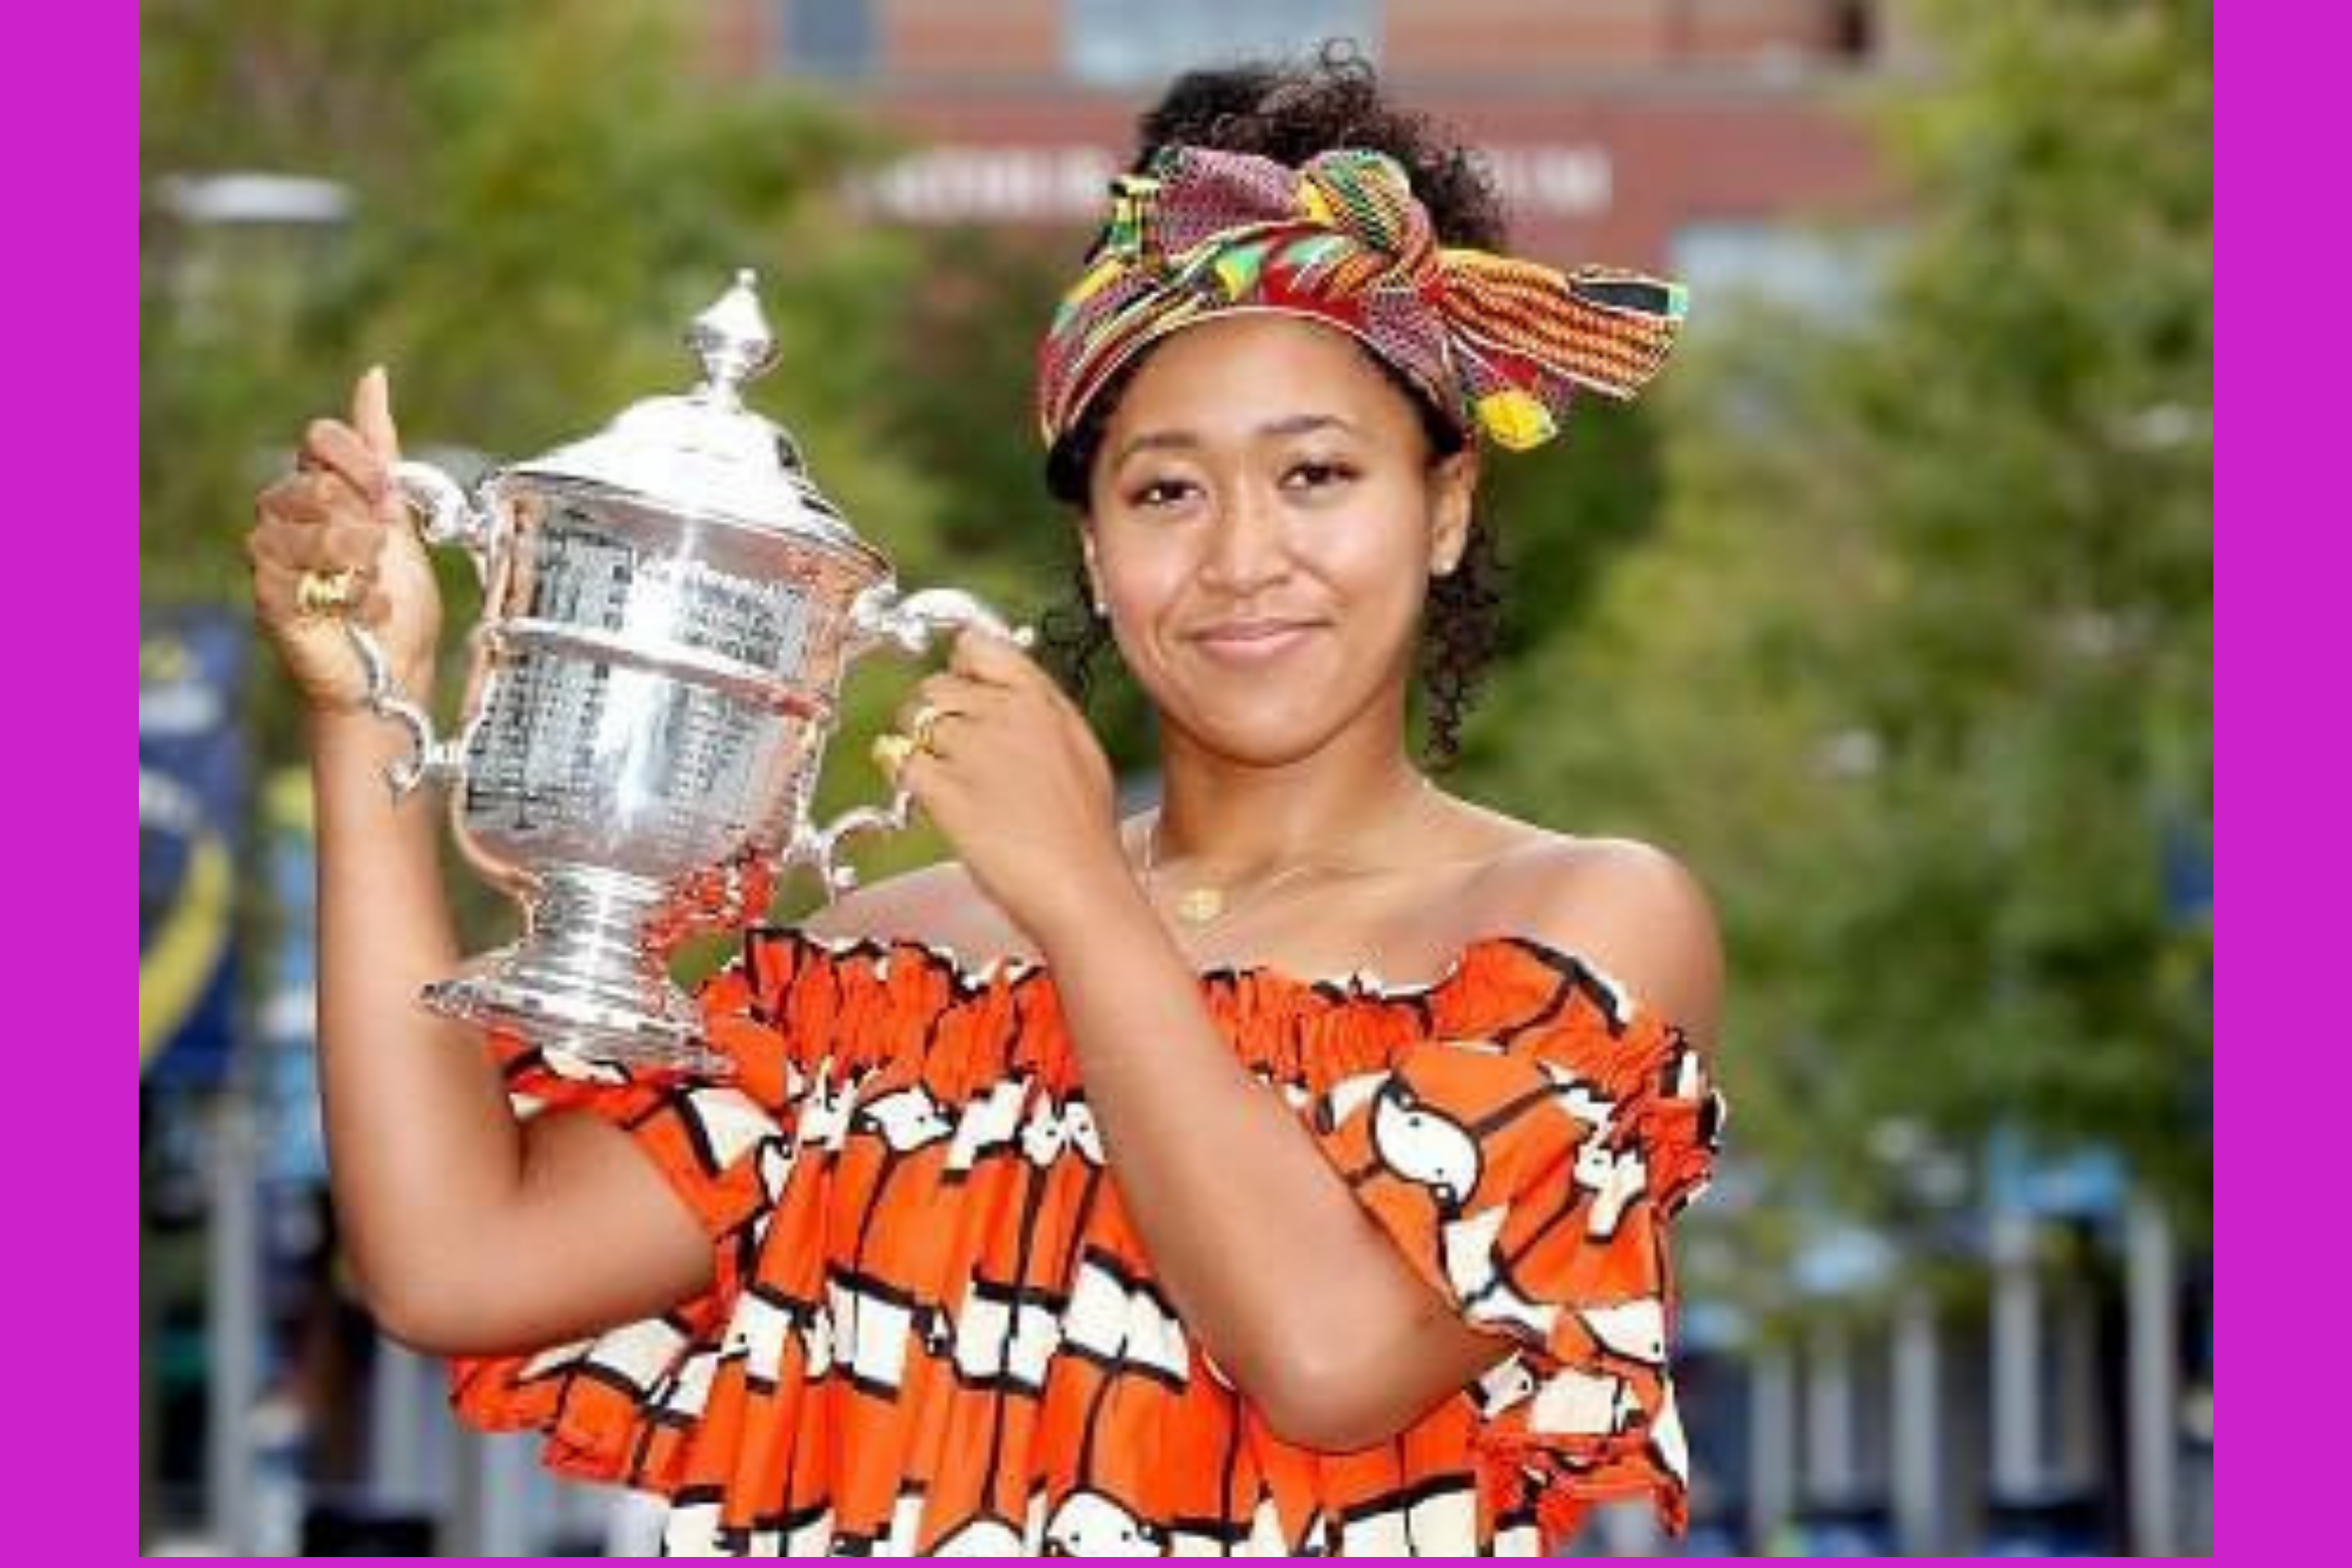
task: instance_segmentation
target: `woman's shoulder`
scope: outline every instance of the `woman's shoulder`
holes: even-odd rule
[[[957,860],[951,858],[860,886],[793,923],[803,934],[834,943],[862,941],[912,942],[952,952],[976,962],[1003,958],[1034,959],[1031,943]]]
[[[1633,838],[1576,837],[1519,823],[1507,846],[1484,867],[1470,893],[1480,926],[1503,933],[1528,936],[1588,961],[1703,1042],[1712,1044],[1719,1034],[1724,973],[1720,935],[1712,900],[1695,873],[1673,852]]]

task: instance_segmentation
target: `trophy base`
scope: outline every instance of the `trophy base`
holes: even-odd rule
[[[537,985],[509,972],[509,953],[494,954],[468,973],[428,984],[421,993],[424,1003],[436,1012],[512,1032],[541,1049],[555,1049],[596,1062],[719,1079],[733,1075],[733,1063],[707,1045],[698,1007],[682,991],[664,981],[656,995],[641,998],[656,1006],[621,1005],[581,994],[577,990]]]

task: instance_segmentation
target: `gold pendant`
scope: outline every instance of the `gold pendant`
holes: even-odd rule
[[[1179,918],[1191,924],[1199,925],[1213,921],[1223,913],[1225,904],[1224,893],[1213,887],[1198,887],[1182,893],[1176,901],[1175,909]]]

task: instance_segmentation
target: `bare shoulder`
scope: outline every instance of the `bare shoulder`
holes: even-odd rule
[[[1725,969],[1718,925],[1712,900],[1693,872],[1674,855],[1651,844],[1627,838],[1583,838],[1530,828],[1520,843],[1496,859],[1480,879],[1481,915],[1491,928],[1528,934],[1587,960],[1700,1041],[1712,1044],[1719,1036]]]
[[[964,960],[976,963],[1004,955],[1028,956],[1029,944],[997,905],[985,895],[959,861],[950,860],[886,878],[846,893],[797,922],[805,934],[830,942],[911,940],[950,948]]]

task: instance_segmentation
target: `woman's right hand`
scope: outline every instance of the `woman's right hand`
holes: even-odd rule
[[[306,429],[294,471],[262,491],[256,504],[256,525],[247,536],[257,621],[314,710],[349,710],[361,705],[366,691],[364,670],[340,620],[349,615],[373,631],[394,675],[417,700],[428,700],[442,612],[434,571],[391,474],[399,451],[384,372],[377,366],[362,376],[355,386],[351,422],[318,418]],[[352,574],[347,609],[336,614],[303,610],[298,597],[305,573],[328,576],[347,570]]]

